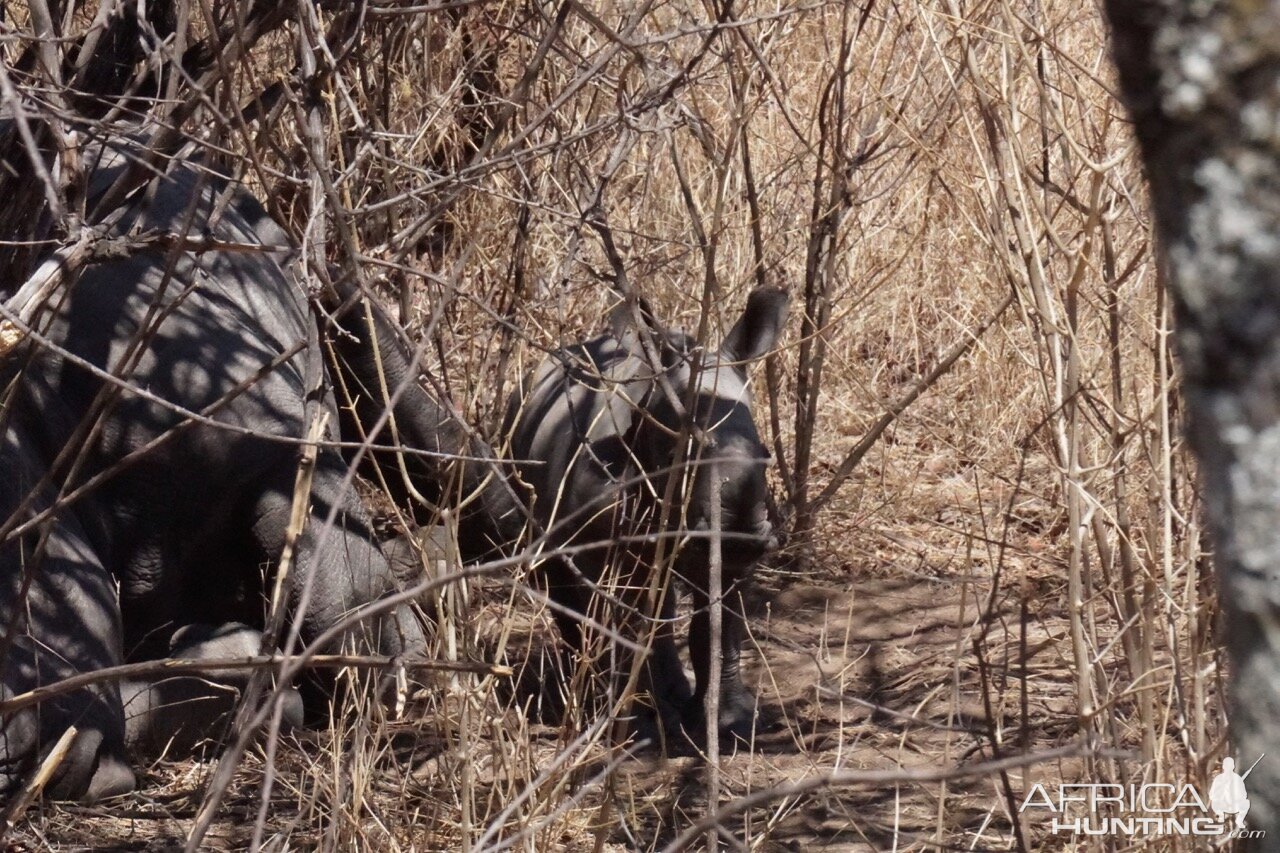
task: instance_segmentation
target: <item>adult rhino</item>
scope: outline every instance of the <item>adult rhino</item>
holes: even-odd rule
[[[723,734],[746,737],[755,722],[755,700],[742,681],[739,660],[744,631],[742,592],[757,561],[776,544],[767,513],[766,452],[753,419],[745,367],[772,349],[785,321],[787,294],[779,289],[760,288],[750,294],[745,309],[718,349],[704,347],[688,335],[657,324],[647,306],[622,305],[613,315],[606,335],[553,352],[511,401],[511,452],[532,492],[532,514],[548,534],[549,556],[541,566],[562,638],[570,649],[585,652],[584,624],[638,643],[652,636],[642,687],[666,734],[704,732],[703,702],[709,685],[713,654],[722,656],[718,729]],[[676,597],[670,582],[652,571],[662,561],[690,591],[695,606],[688,640],[697,687],[691,692],[673,636]],[[722,547],[723,621],[721,649],[713,649],[709,600],[710,535],[717,493]],[[627,655],[617,655],[613,664],[627,666]]]
[[[302,438],[318,412],[349,429],[363,418],[353,441],[389,442],[390,428],[377,432],[385,402],[406,383],[391,420],[405,445],[471,459],[453,466],[439,456],[377,452],[372,459],[400,489],[428,502],[468,497],[462,521],[464,557],[474,557],[519,533],[523,510],[486,460],[492,455],[412,380],[416,374],[392,324],[373,305],[346,311],[335,349],[352,357],[341,366],[345,387],[378,389],[361,401],[357,418],[339,418],[319,329],[300,281],[290,240],[247,190],[190,162],[176,162],[134,198],[109,233],[171,235],[160,246],[97,261],[36,321],[21,347],[0,361],[0,699],[76,674],[169,654],[185,626],[263,625],[265,594],[286,540]],[[307,526],[297,541],[285,593],[307,643],[398,588],[363,508],[346,483],[348,465],[338,450],[322,446],[315,461]],[[73,724],[79,732],[46,791],[58,798],[91,800],[129,790],[136,784],[127,756],[125,711],[119,685],[103,682],[0,719],[0,799],[27,777],[53,742]],[[399,655],[423,645],[422,628],[407,606],[348,625],[330,644]],[[137,156],[136,144],[119,138],[86,145],[89,210]],[[126,684],[134,707],[149,708],[162,691]],[[70,503],[60,500],[91,480],[95,484]],[[165,739],[148,723],[139,739]]]

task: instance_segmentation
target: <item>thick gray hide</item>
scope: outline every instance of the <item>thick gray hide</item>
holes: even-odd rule
[[[59,310],[39,323],[52,343],[187,411],[206,412],[218,423],[251,429],[253,436],[197,423],[169,406],[115,390],[92,372],[50,348],[33,345],[0,365],[4,467],[0,482],[0,524],[4,524],[47,472],[50,480],[21,514],[24,519],[50,504],[56,494],[107,470],[163,435],[169,437],[54,517],[43,557],[37,545],[41,528],[0,543],[0,623],[8,632],[0,653],[3,690],[14,695],[66,675],[168,654],[166,639],[184,624],[262,623],[264,567],[275,564],[285,539],[300,448],[271,437],[302,438],[313,413],[327,407],[337,423],[316,329],[300,286],[290,278],[289,239],[248,193],[190,167],[176,166],[118,227],[183,232],[243,247],[200,252],[155,250],[95,264],[87,268]],[[338,451],[321,450],[314,475],[308,524],[286,592],[291,609],[311,587],[301,624],[303,641],[310,641],[360,607],[396,589],[393,575],[371,535],[364,509],[342,484],[346,467]],[[104,687],[73,694],[0,724],[0,797],[28,774],[50,742],[74,723],[82,734],[51,789],[56,796],[89,798],[128,789],[134,783],[125,763],[123,709],[115,687]],[[405,607],[347,629],[328,650],[351,644],[393,655],[423,644],[422,629]],[[124,157],[90,146],[91,200],[119,175]],[[76,467],[55,459],[66,446],[87,449]],[[97,432],[88,437],[78,429],[96,418]],[[326,532],[326,518],[336,510],[336,527]]]
[[[121,626],[112,580],[91,545],[76,511],[63,512],[50,524],[42,562],[33,561],[38,535],[34,533],[0,548],[0,650],[4,650],[0,697],[8,699],[46,683],[121,662]],[[131,790],[135,782],[125,758],[123,714],[117,687],[108,683],[56,698],[0,720],[0,800],[16,787],[72,723],[78,728],[76,738],[45,791],[54,797],[93,800]],[[38,486],[46,470],[40,463],[40,447],[20,412],[12,412],[0,437],[0,519],[9,519],[23,498],[34,492],[35,499],[27,515],[46,509],[52,502],[53,490]],[[32,565],[34,570],[24,577],[23,565]]]
[[[249,682],[251,670],[242,668],[211,669],[194,674],[175,675],[142,681],[125,681],[120,686],[125,716],[127,749],[131,755],[153,757],[166,753],[189,753],[205,743],[215,744],[226,734],[238,701]],[[238,622],[219,626],[197,625],[186,626],[175,634],[171,642],[171,657],[182,660],[212,660],[256,657],[260,654],[263,636],[260,631]],[[298,691],[285,687],[282,698],[282,731],[289,731],[303,724],[303,703]]]
[[[399,585],[407,590],[427,583],[440,582],[440,586],[435,586],[415,598],[415,602],[429,619],[435,620],[438,613],[439,599],[446,589],[441,580],[462,567],[462,561],[456,542],[456,537],[447,525],[437,525],[418,529],[415,534],[398,536],[383,543],[383,550]]]
[[[738,653],[743,636],[742,591],[757,560],[774,544],[766,510],[768,457],[753,420],[744,367],[771,349],[784,322],[787,297],[781,290],[761,289],[751,293],[746,309],[718,351],[699,348],[688,336],[656,327],[645,312],[617,311],[609,334],[553,353],[512,401],[512,453],[533,493],[533,515],[549,534],[549,548],[590,546],[571,558],[552,556],[541,565],[562,637],[572,650],[583,645],[582,621],[573,614],[586,614],[632,640],[643,640],[648,632],[644,601],[656,555],[654,534],[663,534],[667,554],[678,547],[673,571],[692,593],[695,609],[689,641],[697,689],[690,691],[673,637],[674,593],[665,594],[656,612],[662,617],[647,665],[645,691],[665,730],[701,733],[702,707],[709,679],[711,650],[708,587],[711,462],[721,481],[720,515],[723,545],[724,626],[722,636],[720,729],[736,735],[746,735],[754,721],[754,698],[741,681]],[[702,438],[679,444],[676,439],[688,422]],[[627,667],[626,656],[618,653],[613,666]],[[647,337],[658,365],[644,352]],[[628,316],[644,317],[644,327]],[[679,410],[692,404],[686,419]],[[665,508],[660,497],[672,495]]]
[[[362,473],[386,488],[391,497],[421,526],[430,527],[439,523],[441,507],[458,507],[456,531],[459,555],[466,563],[494,557],[520,537],[526,522],[525,509],[509,483],[509,475],[487,444],[472,433],[457,413],[431,396],[418,382],[418,369],[393,322],[374,300],[357,299],[354,285],[338,285],[345,306],[330,306],[341,333],[331,335],[331,344],[352,404],[342,407],[344,433],[376,445],[409,448],[414,452],[372,450],[365,456]],[[390,399],[395,401],[390,417],[383,417]],[[384,424],[377,433],[372,431],[375,424]]]

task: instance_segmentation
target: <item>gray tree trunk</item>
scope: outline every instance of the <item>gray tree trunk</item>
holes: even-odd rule
[[[1251,803],[1247,824],[1268,834],[1254,849],[1280,844],[1280,12],[1274,4],[1215,0],[1106,0],[1123,95],[1132,114],[1151,187],[1159,243],[1176,307],[1176,341],[1181,360],[1190,440],[1200,463],[1202,489],[1215,541],[1215,558],[1231,667],[1231,728],[1240,772],[1267,753],[1246,781]]]

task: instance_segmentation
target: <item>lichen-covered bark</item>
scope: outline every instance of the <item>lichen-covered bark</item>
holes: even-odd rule
[[[1123,94],[1132,114],[1151,186],[1158,235],[1177,309],[1177,346],[1181,358],[1191,443],[1200,461],[1203,491],[1214,532],[1218,580],[1226,617],[1224,627],[1232,665],[1232,732],[1238,760],[1245,768],[1266,753],[1246,782],[1251,800],[1249,828],[1267,830],[1263,845],[1280,841],[1280,2],[1259,0],[1106,0]]]

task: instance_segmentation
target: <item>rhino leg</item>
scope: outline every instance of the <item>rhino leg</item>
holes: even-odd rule
[[[648,687],[664,734],[669,738],[680,734],[685,711],[691,700],[693,694],[682,663],[674,634],[674,627],[677,596],[674,590],[667,589],[659,608],[659,623],[656,627],[653,643],[646,662]]]
[[[421,528],[410,534],[402,534],[380,543],[399,590],[410,589],[429,581],[439,581],[460,568],[463,562],[454,533],[446,526],[442,524]],[[437,609],[445,588],[437,586],[414,598],[414,602],[428,620],[435,621],[438,617]]]
[[[226,732],[252,673],[247,669],[210,669],[198,673],[164,677],[153,681],[126,681],[121,686],[126,722],[126,742],[130,753],[152,758],[170,750],[174,755],[197,751],[202,744],[216,740]],[[221,626],[189,625],[175,633],[171,642],[171,658],[187,660],[209,660],[252,657],[260,654],[262,635],[260,631],[239,623],[229,623]],[[303,725],[302,699],[298,691],[287,687],[283,692],[283,732]]]
[[[683,718],[692,693],[681,659],[675,635],[677,592],[669,582],[660,589],[661,598],[656,607],[655,619],[649,615],[651,607],[646,598],[654,575],[643,553],[627,553],[616,558],[615,563],[631,568],[624,573],[615,589],[625,609],[620,618],[605,618],[606,624],[616,625],[623,635],[648,646],[644,654],[642,677],[635,706],[637,718],[633,733],[641,740],[648,738],[665,747],[680,744]],[[616,645],[615,652],[623,665],[617,669],[618,688],[629,678],[634,660],[633,654]]]
[[[30,755],[35,751],[39,738],[38,720],[33,709],[27,708],[0,719],[0,799],[4,799],[21,784],[28,769]],[[0,700],[10,700],[15,693],[0,682]]]
[[[541,568],[546,583],[548,596],[556,606],[553,610],[553,617],[559,630],[564,646],[575,653],[583,651],[583,636],[581,618],[589,612],[591,601],[591,591],[570,565],[561,558],[551,558]]]
[[[78,732],[61,766],[64,770],[56,773],[45,792],[53,799],[76,799],[89,804],[132,791],[136,786],[136,777],[124,758],[106,744],[103,732],[94,729]],[[41,755],[42,761],[49,748],[47,748]]]
[[[122,659],[120,618],[112,580],[88,545],[83,531],[69,514],[52,525],[44,544],[42,560],[31,559],[39,550],[33,535],[0,550],[0,644],[0,695],[13,696],[76,674],[118,665]],[[46,786],[46,793],[53,798],[89,801],[130,791],[136,783],[125,759],[123,714],[118,691],[112,684],[100,684],[48,700],[0,721],[0,800],[25,780],[72,725],[78,733]],[[25,572],[32,572],[25,598],[20,595]]]
[[[78,800],[91,804],[103,799],[128,793],[136,787],[136,777],[126,761],[110,744],[104,744],[104,732],[94,727],[78,732],[43,792],[53,800]],[[40,737],[40,712],[33,708],[24,708],[0,723],[0,802],[23,785],[48,757],[56,741]],[[0,699],[12,699],[13,693],[0,684]]]
[[[345,465],[338,454],[322,450],[313,476],[310,518],[296,545],[295,559],[288,582],[288,604],[295,615],[301,608],[301,637],[309,643],[332,626],[347,622],[353,611],[397,590],[396,578],[376,543],[364,510],[349,487],[344,488]],[[421,626],[405,604],[386,614],[350,624],[328,647],[329,652],[351,647],[396,655],[426,646]],[[276,560],[285,544],[291,510],[296,461],[286,459],[259,498],[253,514],[253,534],[263,553]],[[326,521],[335,505],[338,509],[333,530],[325,531]]]
[[[717,651],[721,655],[719,725],[720,733],[748,740],[754,728],[756,715],[756,698],[742,681],[740,658],[745,629],[741,582],[730,585],[723,601],[722,614],[721,649],[712,651],[710,601],[706,592],[695,587],[693,594],[694,613],[689,636],[690,652],[694,667],[697,684],[688,716],[699,724],[705,719],[703,707],[710,678],[711,655]],[[692,734],[701,736],[704,727],[699,725]]]
[[[119,695],[114,686],[100,685],[43,702],[40,706],[25,708],[0,721],[0,802],[24,783],[48,757],[54,746],[69,727],[75,726],[78,732],[44,788],[46,796],[56,800],[77,800],[88,803],[134,790],[136,779],[125,758],[122,715],[119,710]],[[75,673],[59,661],[56,666],[30,652],[26,643],[15,643],[6,668],[14,674],[7,684],[0,684],[0,698],[6,699],[39,685],[56,681]],[[30,677],[34,671],[43,674],[39,681]]]
[[[581,619],[590,613],[592,599],[590,590],[566,560],[551,557],[539,569],[548,597],[552,603],[551,613],[557,627],[560,641],[557,645],[551,677],[561,683],[540,685],[540,692],[552,717],[560,717],[565,711],[564,697],[574,694],[571,686],[579,673],[582,661],[590,656],[590,650],[586,647],[590,633],[584,631]],[[601,699],[598,691],[587,690],[578,694],[588,705]]]

